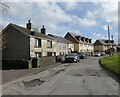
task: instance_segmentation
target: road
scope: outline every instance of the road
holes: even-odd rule
[[[98,60],[99,62],[100,57],[90,57],[87,59],[81,59],[79,63],[65,63],[56,67],[40,72],[30,76],[22,78],[13,82],[3,85],[3,88],[2,86],[3,92],[2,90],[3,95],[118,95],[118,82],[116,81],[105,72],[99,65]]]

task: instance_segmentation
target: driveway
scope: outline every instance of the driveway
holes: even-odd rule
[[[81,59],[79,63],[65,63],[56,67],[37,73],[31,76],[25,77],[8,84],[3,85],[3,95],[118,95],[118,82],[116,81],[111,77],[100,67],[98,62],[100,58],[101,57],[90,57],[87,59]]]

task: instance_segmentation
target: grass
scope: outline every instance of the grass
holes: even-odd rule
[[[107,68],[111,71],[118,75],[120,75],[120,55],[116,55],[112,56],[107,56],[101,59],[100,61],[103,66]]]

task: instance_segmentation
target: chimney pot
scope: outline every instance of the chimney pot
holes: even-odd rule
[[[30,30],[31,30],[31,24],[30,19],[26,25],[26,28]]]
[[[41,29],[41,33],[44,34],[46,34],[46,29],[44,28],[44,24]]]

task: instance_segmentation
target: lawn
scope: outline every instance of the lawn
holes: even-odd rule
[[[113,56],[109,56],[103,57],[100,61],[103,66],[107,68],[111,71],[117,74],[118,75],[120,75],[120,55],[115,55]]]

